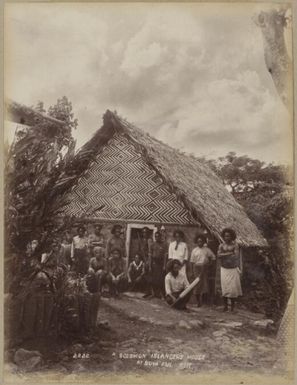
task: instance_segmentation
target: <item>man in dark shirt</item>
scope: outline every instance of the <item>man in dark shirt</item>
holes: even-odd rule
[[[166,258],[168,247],[166,243],[162,239],[161,234],[158,230],[155,234],[155,242],[149,244],[149,273],[151,277],[150,281],[152,286],[153,294],[156,297],[160,298],[163,290],[164,274],[166,263]]]
[[[141,237],[139,237],[136,251],[144,263],[145,273],[144,277],[146,282],[145,289],[145,293],[144,297],[148,297],[152,296],[151,280],[151,276],[149,262],[149,249],[152,242],[153,242],[149,234],[149,229],[148,227],[144,227],[141,231]]]

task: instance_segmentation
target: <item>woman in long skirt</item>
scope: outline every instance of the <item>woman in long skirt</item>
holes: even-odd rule
[[[215,256],[211,250],[207,247],[206,242],[206,238],[204,234],[200,234],[196,236],[195,243],[198,245],[192,251],[190,261],[192,276],[195,280],[198,276],[201,279],[194,289],[194,293],[196,297],[198,307],[202,306],[202,298],[203,294],[207,294],[209,290],[208,285],[208,267],[211,261],[215,261]]]
[[[228,297],[231,301],[231,311],[234,311],[235,300],[237,297],[242,295],[240,276],[241,276],[240,263],[239,248],[236,242],[236,234],[234,230],[229,228],[225,228],[222,232],[221,235],[224,241],[219,247],[218,252],[218,257],[221,261],[221,282],[222,294],[224,302],[224,311],[228,311]]]

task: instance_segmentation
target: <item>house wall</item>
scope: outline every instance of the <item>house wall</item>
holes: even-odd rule
[[[71,191],[66,197],[69,203],[65,207],[63,214],[76,217],[82,216],[96,218],[103,220],[128,221],[154,223],[175,223],[184,225],[197,223],[175,194],[171,192],[159,176],[144,160],[141,154],[137,152],[133,144],[123,134],[115,134],[104,147]]]

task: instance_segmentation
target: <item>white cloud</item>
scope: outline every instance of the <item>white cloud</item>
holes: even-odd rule
[[[134,42],[129,44],[128,48],[125,53],[120,69],[124,70],[129,76],[133,77],[138,77],[141,73],[144,70],[159,64],[161,60],[162,54],[166,51],[158,43],[154,42],[150,43],[147,47],[142,47]]]
[[[236,79],[222,79],[209,82],[207,87],[196,94],[193,103],[181,107],[176,110],[170,122],[162,125],[157,136],[164,141],[169,141],[172,146],[179,147],[199,155],[212,156],[212,157],[224,155],[230,150],[234,150],[240,153],[245,153],[267,160],[271,159],[289,162],[291,154],[288,150],[290,135],[287,112],[280,102],[263,87],[256,72],[247,71],[239,74]],[[178,129],[173,129],[175,119],[179,120]],[[271,151],[272,145],[276,152]]]
[[[286,160],[286,147],[290,138],[284,127],[288,127],[286,113],[276,93],[270,76],[265,67],[261,34],[253,22],[254,5],[240,6],[233,4],[220,7],[220,14],[216,12],[218,6],[209,4],[133,4],[133,8],[127,4],[84,3],[74,4],[31,4],[11,4],[7,9],[7,55],[8,60],[6,92],[9,97],[26,104],[35,104],[39,99],[50,105],[63,95],[67,95],[72,102],[80,126],[75,134],[80,146],[100,127],[102,115],[107,108],[115,109],[127,118],[166,142],[192,152],[214,156],[234,150],[267,160],[272,159]]]

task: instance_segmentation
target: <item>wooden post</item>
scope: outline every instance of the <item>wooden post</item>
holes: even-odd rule
[[[242,275],[243,271],[243,252],[242,247],[239,247],[239,255],[240,259],[239,263],[241,272]]]
[[[199,283],[200,279],[200,277],[197,277],[186,289],[182,292],[176,300],[171,306],[172,307],[173,307],[183,298],[190,292],[194,289],[195,286]]]

